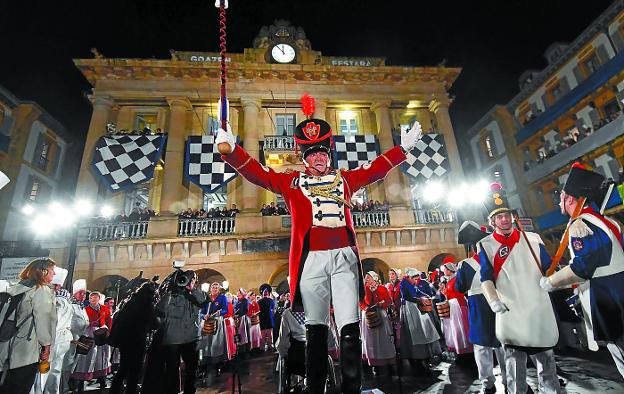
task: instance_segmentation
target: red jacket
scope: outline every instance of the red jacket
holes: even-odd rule
[[[400,280],[397,280],[393,283],[388,283],[385,285],[388,290],[389,293],[393,303],[396,308],[399,309],[401,305],[401,297],[400,284]]]
[[[89,323],[94,323],[92,322],[98,321],[98,326],[106,325],[110,330],[112,327],[112,321],[110,309],[105,305],[100,305],[99,312],[93,309],[89,304],[85,309],[89,319]]]
[[[361,302],[361,309],[365,309],[368,307],[376,304],[382,308],[380,309],[386,309],[392,304],[392,300],[390,294],[387,289],[383,285],[378,285],[374,292],[370,287],[366,286],[365,289],[365,297],[363,302]],[[383,305],[379,305],[383,302]]]
[[[259,313],[260,311],[260,309],[258,304],[256,300],[251,301],[250,299],[247,314],[247,316],[251,317],[254,315]]]
[[[457,299],[460,305],[467,306],[467,302],[464,294],[460,292],[455,289],[456,276],[454,276],[445,284],[445,295],[448,300]]]
[[[299,291],[299,274],[303,271],[304,257],[310,249],[305,239],[312,227],[312,205],[310,201],[301,190],[297,182],[301,172],[279,173],[270,168],[262,166],[238,145],[231,154],[221,157],[249,181],[274,193],[282,195],[287,208],[292,217],[291,242],[289,257],[290,295],[291,293],[293,305],[301,307],[301,303]],[[344,199],[349,202],[353,194],[361,188],[384,178],[390,170],[404,161],[406,157],[401,148],[397,146],[384,153],[368,164],[352,170],[341,170],[341,174],[344,181]],[[345,224],[355,243],[355,233],[349,208],[345,207]],[[360,265],[359,286],[360,299],[364,296],[362,270]]]

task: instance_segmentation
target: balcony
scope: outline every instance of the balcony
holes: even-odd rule
[[[414,209],[414,215],[416,224],[439,224],[456,223],[456,216],[454,212],[450,211],[443,211],[432,209],[428,210],[422,209]]]
[[[214,235],[225,235],[234,233],[235,223],[235,217],[227,217],[225,218],[214,218],[192,219],[180,219],[179,224],[178,237],[196,237]]]
[[[264,143],[263,150],[266,151],[283,152],[287,152],[294,151],[296,146],[293,136],[269,136],[264,136]]]
[[[389,211],[367,211],[365,212],[352,212],[352,216],[353,222],[355,228],[380,227],[385,227],[389,226]]]
[[[596,149],[624,134],[624,115],[620,115],[618,118],[572,145],[525,172],[528,182],[532,183],[554,172],[563,166]]]
[[[129,222],[100,222],[90,223],[81,227],[81,239],[88,241],[109,241],[120,240],[141,239],[146,238],[149,221],[145,220]]]

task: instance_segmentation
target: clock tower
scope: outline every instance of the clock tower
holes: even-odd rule
[[[271,26],[263,26],[253,42],[253,53],[258,61],[261,57],[266,63],[277,64],[319,64],[321,55],[320,52],[312,51],[310,43],[301,27],[292,26],[290,22],[285,20],[276,20]]]

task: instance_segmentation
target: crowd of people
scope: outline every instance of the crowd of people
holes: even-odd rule
[[[264,216],[279,216],[288,215],[290,214],[287,209],[285,205],[281,203],[279,204],[274,203],[276,202],[272,202],[268,204],[263,204],[262,208],[260,210],[261,215]]]
[[[234,217],[241,211],[237,208],[236,204],[232,204],[231,208],[229,209],[226,207],[214,207],[207,210],[203,209],[196,209],[188,208],[182,211],[178,215],[179,219],[196,219],[217,218],[230,217]]]
[[[382,204],[379,200],[372,200],[370,201],[365,201],[361,203],[359,201],[354,203],[351,211],[354,212],[381,211],[389,211],[389,205],[385,200]]]

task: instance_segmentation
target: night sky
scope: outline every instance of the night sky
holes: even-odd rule
[[[446,1],[367,1],[230,0],[228,15],[228,51],[240,52],[249,47],[262,25],[270,25],[274,19],[286,19],[303,28],[314,49],[328,56],[386,56],[388,65],[434,66],[446,59],[446,66],[462,67],[463,71],[451,91],[456,97],[451,113],[457,135],[463,133],[494,104],[505,103],[518,92],[518,76],[528,68],[543,69],[546,63],[542,52],[554,41],[570,42],[584,30],[612,1],[596,0],[580,3],[560,0],[522,1],[518,0]],[[22,99],[36,101],[67,127],[79,150],[87,130],[92,108],[85,97],[91,87],[73,65],[72,58],[91,58],[90,47],[96,47],[105,57],[152,58],[170,59],[169,49],[197,51],[218,51],[218,15],[213,1],[205,0],[41,1],[5,1],[0,10],[0,38],[2,42],[0,61],[0,83]]]

